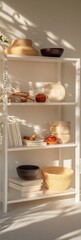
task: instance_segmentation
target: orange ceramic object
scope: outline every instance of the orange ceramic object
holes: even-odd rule
[[[38,93],[35,98],[36,102],[45,102],[46,101],[46,97],[45,94],[41,93]]]
[[[56,144],[57,142],[57,138],[54,136],[48,135],[50,136],[45,137],[44,141],[48,143],[46,144]]]

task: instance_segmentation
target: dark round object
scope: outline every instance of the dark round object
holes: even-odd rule
[[[39,166],[33,165],[21,165],[16,168],[18,176],[23,180],[28,180],[35,179],[39,173],[40,169]]]
[[[36,102],[45,102],[46,100],[46,98],[45,94],[41,93],[38,93],[35,97]]]
[[[42,55],[42,56],[55,57],[61,57],[64,51],[64,49],[62,48],[42,48],[44,49],[40,49],[40,51]]]

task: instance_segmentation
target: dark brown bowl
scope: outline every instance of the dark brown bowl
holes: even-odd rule
[[[42,56],[55,57],[61,57],[64,51],[64,49],[62,48],[43,48],[45,49],[40,49],[41,54]]]
[[[36,178],[39,173],[40,169],[39,166],[33,165],[21,165],[16,168],[18,176],[23,180],[31,180]]]

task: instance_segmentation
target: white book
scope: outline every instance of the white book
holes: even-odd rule
[[[43,179],[42,178],[38,178],[34,180],[23,180],[19,178],[15,177],[17,178],[9,178],[9,182],[11,182],[17,184],[17,185],[25,187],[26,186],[32,186],[30,185],[34,186],[39,185],[43,183]]]
[[[17,134],[18,138],[18,142],[19,146],[22,146],[22,139],[21,135],[20,128],[18,121],[16,121],[15,124]]]
[[[18,139],[15,125],[15,121],[10,121],[9,124],[9,129],[12,141],[14,147],[15,146],[19,146],[18,143]]]
[[[42,190],[40,191],[27,193],[22,193],[24,192],[20,193],[20,197],[25,198],[29,198],[40,197],[40,195],[43,195],[43,191]]]
[[[18,135],[16,127],[16,121],[15,121],[13,122],[12,123],[12,128],[14,141],[14,146],[19,146]]]
[[[10,122],[10,129],[13,143],[13,146],[18,146],[17,141],[17,137],[16,133],[15,122],[11,121],[13,122]]]
[[[12,126],[12,122],[10,120],[9,125],[9,129],[12,141],[11,139],[12,142],[13,147],[14,145],[14,139]]]
[[[29,187],[25,186],[27,187],[22,187],[14,183],[10,182],[9,183],[9,187],[13,188],[21,192],[25,192],[23,193],[27,192],[28,193],[36,192],[40,190],[41,190],[41,185],[39,186],[33,186],[31,185],[30,187],[28,186]]]
[[[41,197],[39,196],[43,195],[43,191],[42,190],[35,192],[21,192],[17,190],[10,187],[9,188],[10,193],[12,190],[14,193],[15,194],[19,197],[17,198],[29,198],[33,199],[35,197]]]
[[[13,145],[13,140],[11,134],[10,126],[10,122],[9,121],[7,126],[8,128],[8,144],[11,148]]]

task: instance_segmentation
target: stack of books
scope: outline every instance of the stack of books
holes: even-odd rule
[[[16,120],[12,120],[14,121],[8,121],[8,143],[9,147],[17,147],[22,146],[22,139],[20,129],[19,122]]]
[[[19,194],[20,192],[20,197],[34,197],[38,195],[42,194],[42,189],[43,179],[39,178],[40,179],[30,180],[22,180],[18,178],[9,178],[9,187],[13,189],[18,191]]]

